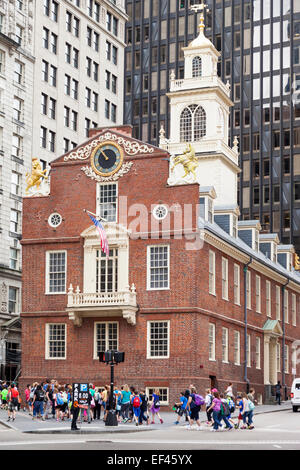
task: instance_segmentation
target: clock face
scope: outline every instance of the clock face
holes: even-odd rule
[[[92,153],[91,158],[91,165],[95,173],[102,176],[110,176],[118,171],[122,165],[124,156],[121,147],[113,142],[108,141],[101,144],[96,147]]]

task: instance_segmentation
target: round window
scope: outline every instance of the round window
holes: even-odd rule
[[[61,223],[62,222],[62,218],[60,214],[56,213],[53,213],[49,216],[48,221],[49,225],[54,228],[58,227]]]
[[[162,220],[166,218],[168,213],[168,209],[167,206],[163,205],[157,205],[153,210],[153,216],[158,220]]]

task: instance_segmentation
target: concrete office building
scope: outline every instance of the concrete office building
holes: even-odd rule
[[[0,232],[0,379],[14,380],[19,372],[21,285],[22,264],[21,259],[22,198],[26,189],[26,172],[30,173],[32,157],[39,158],[44,168],[58,155],[70,150],[85,139],[90,128],[123,123],[123,102],[125,31],[126,14],[124,0],[56,0],[19,0],[15,2],[0,0]]]
[[[242,0],[238,1],[207,0],[209,11],[205,13],[206,34],[221,53],[218,65],[218,73],[224,82],[229,81],[234,106],[230,112],[230,144],[238,137],[242,172],[239,178],[238,200],[242,219],[260,219],[264,230],[278,233],[283,243],[293,243],[300,251],[300,95],[296,93],[300,85],[300,0]],[[129,18],[126,29],[126,58],[124,124],[132,123],[134,130],[134,136],[150,143],[158,143],[160,126],[164,125],[166,137],[170,136],[169,102],[165,94],[169,87],[170,73],[174,70],[176,78],[184,78],[184,59],[182,46],[186,46],[196,34],[200,13],[195,14],[191,9],[191,3],[197,4],[201,1],[179,0],[126,0],[126,7]]]

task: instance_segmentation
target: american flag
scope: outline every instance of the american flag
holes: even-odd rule
[[[97,228],[98,231],[100,236],[101,246],[102,251],[106,254],[107,258],[109,255],[109,248],[107,239],[105,231],[103,226],[100,221],[96,219],[92,216],[89,214],[88,214],[91,219]]]

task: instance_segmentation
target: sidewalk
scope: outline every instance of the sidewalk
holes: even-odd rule
[[[92,421],[90,424],[85,422],[81,423],[78,420],[78,426],[82,429],[79,431],[71,431],[71,421],[58,422],[51,418],[45,421],[40,419],[32,420],[32,416],[29,416],[28,412],[17,412],[15,421],[7,422],[7,411],[0,409],[0,423],[8,428],[25,433],[51,434],[64,433],[68,434],[71,433],[83,434],[98,433],[130,433],[154,430],[165,429],[174,425],[177,415],[173,412],[162,412],[160,413],[163,420],[163,424],[158,423],[147,426],[146,424],[137,427],[134,423],[124,424],[120,424],[116,427],[109,427],[101,420]],[[263,413],[268,413],[293,409],[290,402],[290,400],[279,405],[259,405],[255,407],[254,416]],[[206,422],[206,412],[200,411],[200,422]],[[182,417],[179,426],[184,426],[185,422]],[[239,415],[237,411],[233,415],[233,419]]]

